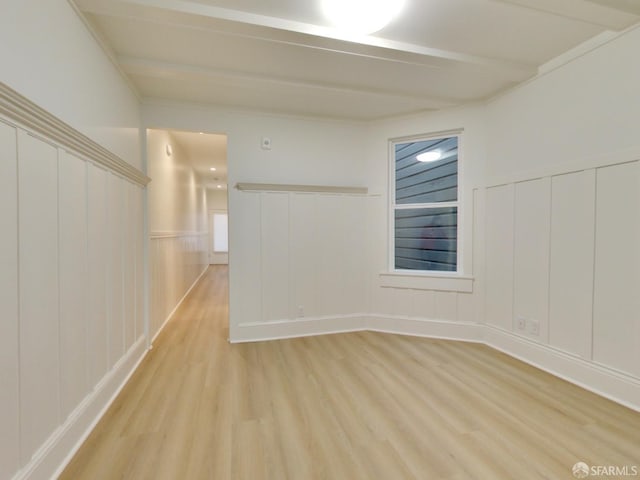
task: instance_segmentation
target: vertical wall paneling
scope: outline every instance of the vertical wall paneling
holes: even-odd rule
[[[123,233],[124,205],[123,198],[124,190],[121,178],[113,174],[109,174],[107,183],[108,191],[108,227],[109,249],[108,255],[109,315],[108,329],[109,333],[109,367],[113,367],[116,362],[124,355],[124,305],[123,290],[124,286],[123,271]]]
[[[87,256],[87,241],[86,162],[61,150],[59,162],[59,214],[60,322],[60,378],[62,419],[65,419],[88,392],[88,387],[86,366],[87,362],[87,277],[88,273]]]
[[[262,303],[263,317],[264,321],[289,319],[289,194],[273,193],[263,193],[261,197],[261,245]]]
[[[19,352],[18,343],[19,336],[18,313],[18,257],[17,180],[17,160],[16,129],[0,121],[0,230],[2,234],[0,238],[0,309],[2,316],[0,323],[0,472],[0,478],[10,478],[19,466],[19,400],[18,359]]]
[[[136,340],[145,335],[145,322],[144,318],[145,312],[145,306],[144,302],[145,294],[145,281],[144,262],[145,258],[144,243],[144,226],[143,197],[144,193],[142,189],[136,186],[134,189],[134,197],[133,207],[135,214],[133,222],[135,226],[134,230],[135,238],[135,317],[136,324],[135,329]]]
[[[512,328],[513,302],[514,219],[514,187],[513,184],[486,189],[486,235],[485,272],[486,276],[485,307],[486,323],[508,330]]]
[[[305,317],[312,317],[317,315],[316,295],[317,289],[317,256],[309,253],[318,251],[317,240],[318,230],[316,200],[316,196],[311,194],[291,194],[290,215],[290,229],[291,233],[290,250],[291,257],[290,262],[290,282],[292,291],[290,307],[290,318]]]
[[[339,237],[342,241],[341,250],[338,255],[338,259],[341,263],[342,272],[339,274],[344,278],[343,305],[343,313],[359,313],[364,312],[365,305],[364,269],[366,254],[365,246],[367,242],[366,233],[367,228],[365,210],[366,198],[361,196],[344,196],[342,199],[343,205],[342,209],[341,228]]]
[[[523,316],[530,322],[525,332],[546,342],[548,334],[549,253],[551,185],[549,178],[544,178],[515,184],[514,265],[514,317]],[[537,334],[532,329],[532,324],[535,320],[539,326]]]
[[[87,348],[90,353],[87,366],[90,385],[96,385],[108,370],[108,323],[107,300],[107,271],[108,243],[107,202],[107,172],[91,163],[87,166],[87,193],[88,251],[88,302],[87,333]]]
[[[550,259],[549,337],[551,345],[587,359],[591,359],[594,248],[595,208],[595,169],[552,177],[552,197]]]
[[[458,294],[454,292],[435,292],[436,320],[457,321],[458,314],[457,309],[457,298]]]
[[[235,212],[230,212],[229,221],[230,264],[234,262],[235,268],[229,271],[231,276],[236,272],[239,277],[243,279],[241,288],[230,288],[230,308],[234,310],[233,315],[239,319],[239,323],[258,322],[262,321],[261,310],[262,291],[261,286],[261,246],[260,193],[234,193]],[[242,251],[242,255],[235,254]]]
[[[486,213],[486,190],[482,189],[474,189],[473,194],[473,240],[472,244],[473,252],[473,269],[474,281],[472,299],[469,303],[472,303],[473,314],[469,316],[461,312],[468,312],[468,309],[461,309],[458,320],[463,321],[485,323],[485,251],[486,247],[485,240],[485,225],[484,221]],[[460,297],[465,298],[462,294]]]
[[[344,300],[342,296],[346,295],[345,288],[345,279],[342,270],[341,262],[344,254],[342,247],[344,243],[344,229],[343,224],[344,206],[340,197],[329,195],[318,195],[317,213],[318,233],[318,250],[316,254],[318,258],[318,287],[317,298],[318,312],[320,316],[345,313]]]
[[[636,162],[598,169],[597,174],[596,232],[594,298],[593,313],[593,357],[595,361],[635,375],[640,375],[637,353],[640,348],[639,342],[640,316],[640,249],[640,219],[638,213],[640,202],[640,162]]]
[[[58,224],[58,200],[57,177],[58,152],[56,148],[20,130],[18,137],[19,165],[18,169],[19,187],[19,227],[20,249],[19,253],[20,325],[20,395],[21,461],[27,463],[38,447],[52,434],[59,423],[59,339]]]
[[[135,315],[135,253],[136,248],[135,231],[137,227],[134,222],[135,220],[135,191],[136,187],[129,181],[123,181],[124,213],[123,225],[124,229],[123,264],[124,270],[123,274],[124,284],[124,342],[126,352],[133,345],[135,337],[135,328],[136,324]]]

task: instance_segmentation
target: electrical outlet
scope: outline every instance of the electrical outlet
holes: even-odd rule
[[[538,336],[539,334],[539,324],[538,320],[532,319],[528,321],[529,325],[529,332],[530,334]]]
[[[516,326],[517,330],[522,331],[526,330],[526,318],[520,315],[519,314],[516,318]]]
[[[304,307],[301,305],[299,305],[298,308],[298,318],[300,318],[304,317]]]

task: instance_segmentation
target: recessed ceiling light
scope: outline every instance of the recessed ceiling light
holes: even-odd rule
[[[434,151],[430,151],[424,152],[416,156],[416,159],[421,162],[433,162],[438,160],[442,157],[442,153],[438,150],[432,150]]]
[[[386,26],[403,8],[405,0],[322,0],[322,8],[325,15],[336,28],[350,33],[367,35],[380,30]]]
[[[216,168],[215,167],[211,167],[210,170],[211,171],[216,171]]]
[[[217,185],[217,188],[220,189],[223,187],[221,185]]]

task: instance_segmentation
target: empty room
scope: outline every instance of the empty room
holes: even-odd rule
[[[5,0],[0,11],[0,310],[0,480],[219,479],[405,479],[410,480],[640,478],[640,23],[640,3],[625,0]]]

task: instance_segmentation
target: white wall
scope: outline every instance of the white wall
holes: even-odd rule
[[[221,190],[209,188],[207,191],[207,210],[227,210],[228,206],[228,201],[227,197],[228,195],[227,190]]]
[[[101,49],[67,0],[4,0],[0,17],[0,57],[2,61],[0,80],[137,168],[141,166],[139,134],[139,102],[129,86]]]
[[[190,288],[199,277],[208,264],[207,192],[201,180],[192,166],[186,153],[175,141],[167,130],[147,130],[148,174],[152,180],[148,187],[148,212],[150,239],[150,337],[156,335]],[[172,152],[170,156],[167,152],[167,145],[171,146]]]
[[[487,322],[499,332],[491,334],[498,346],[631,404],[640,405],[640,304],[637,293],[640,289],[640,218],[638,214],[640,202],[640,139],[637,126],[640,115],[637,87],[640,81],[640,64],[635,61],[640,43],[640,27],[613,41],[496,99],[487,106],[487,214],[486,218]],[[521,331],[516,322],[517,316],[539,321],[539,333],[527,322]],[[527,340],[514,343],[504,332]],[[583,368],[582,372],[568,367],[570,362]]]
[[[99,166],[104,157],[90,158],[63,148],[54,138],[27,131],[13,111],[10,117],[0,116],[0,177],[2,238],[0,242],[0,308],[3,313],[0,332],[0,478],[50,478],[81,439],[145,351],[143,308],[143,188]],[[3,2],[0,23],[1,82],[136,168],[141,165],[139,134],[140,112],[138,99],[66,0],[11,0]]]
[[[409,136],[426,135],[449,130],[462,130],[460,141],[460,195],[459,224],[462,256],[460,268],[460,274],[477,276],[482,269],[482,257],[474,254],[474,238],[480,235],[482,226],[473,220],[482,207],[482,201],[474,201],[475,190],[484,184],[485,145],[484,109],[480,106],[471,106],[437,113],[432,113],[378,122],[371,126],[367,139],[368,167],[365,172],[372,189],[381,194],[370,213],[372,234],[369,238],[370,250],[367,264],[371,303],[367,310],[380,320],[379,325],[387,324],[403,331],[442,336],[454,336],[460,333],[455,327],[448,333],[437,325],[437,331],[432,329],[434,321],[452,323],[481,321],[483,312],[481,290],[476,281],[471,292],[459,292],[437,280],[425,286],[421,280],[406,279],[401,286],[390,286],[380,278],[380,273],[390,271],[390,260],[388,227],[389,189],[389,141],[393,139]]]
[[[489,103],[362,125],[156,104],[144,106],[145,123],[174,128],[228,133],[230,186],[242,182],[362,185],[371,189],[366,197],[308,195],[230,190],[231,240],[231,337],[240,340],[363,328],[482,341],[619,401],[640,409],[640,324],[638,296],[640,277],[640,218],[638,211],[640,140],[636,132],[640,109],[636,91],[640,81],[640,64],[634,60],[640,43],[640,29],[633,30],[609,43],[507,93]],[[393,138],[462,128],[462,273],[473,277],[471,292],[443,280],[395,279],[379,274],[388,270],[388,140]],[[339,291],[357,300],[345,307],[334,282],[346,278]],[[271,151],[260,150],[260,137],[271,135],[274,147]],[[359,255],[344,262],[357,243]],[[300,308],[315,317],[298,319]]]
[[[10,478],[22,468],[18,478],[49,478],[86,431],[144,351],[142,262],[144,254],[142,240],[143,225],[142,188],[97,166],[88,159],[65,150],[51,140],[37,136],[0,116],[0,150],[2,154],[0,182],[1,199],[0,222],[3,233],[0,245],[0,308],[3,313],[0,341],[0,382],[2,386],[0,417],[0,478]]]
[[[232,340],[257,338],[276,335],[274,329],[284,336],[300,330],[302,324],[326,328],[346,315],[358,316],[366,307],[362,291],[365,256],[360,255],[367,243],[365,229],[367,197],[240,192],[232,187],[239,182],[357,186],[367,186],[362,177],[366,127],[352,123],[173,105],[149,104],[143,107],[144,123],[150,127],[221,133],[228,136],[228,157],[230,240],[230,325]],[[271,137],[272,150],[260,149],[262,136]]]

